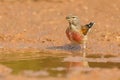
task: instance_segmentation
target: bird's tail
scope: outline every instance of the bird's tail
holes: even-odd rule
[[[90,30],[90,29],[95,23],[94,22],[90,22],[90,23],[85,25],[84,27],[83,25],[81,29],[84,35],[88,35],[87,34]]]
[[[87,27],[90,28],[96,23],[93,22],[88,23],[90,24],[86,24]]]

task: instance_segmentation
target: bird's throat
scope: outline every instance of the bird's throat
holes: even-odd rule
[[[79,26],[78,25],[74,25],[70,23],[69,24],[69,28],[74,31],[78,31],[79,30]]]

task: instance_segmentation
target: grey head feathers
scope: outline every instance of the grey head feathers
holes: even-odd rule
[[[78,17],[78,16],[77,16],[70,15],[66,16],[66,18],[68,21],[70,25],[79,26],[80,25],[80,21]]]

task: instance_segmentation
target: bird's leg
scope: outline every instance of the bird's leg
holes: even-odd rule
[[[86,57],[86,46],[87,40],[87,36],[84,36],[83,43],[83,59],[87,58]]]

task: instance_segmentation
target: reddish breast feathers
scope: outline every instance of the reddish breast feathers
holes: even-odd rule
[[[70,41],[78,43],[82,43],[83,37],[80,33],[76,31],[72,31],[68,28],[67,27],[66,34],[67,36]]]

